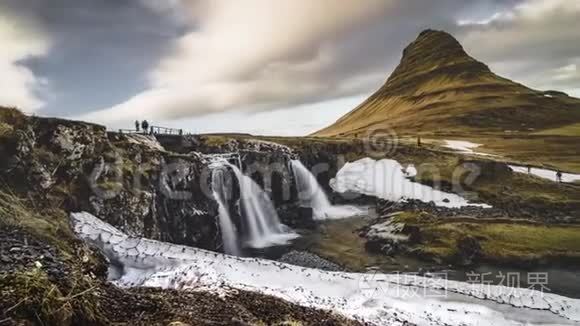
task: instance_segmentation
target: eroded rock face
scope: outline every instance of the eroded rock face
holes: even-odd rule
[[[14,188],[36,198],[44,205],[63,205],[67,211],[84,210],[95,215],[129,235],[220,251],[222,244],[218,221],[217,203],[213,197],[211,186],[212,163],[216,155],[220,155],[251,177],[269,194],[278,210],[283,222],[290,225],[307,225],[300,220],[312,221],[301,214],[292,214],[296,209],[297,192],[290,164],[291,160],[297,158],[296,152],[289,147],[271,142],[250,139],[240,140],[232,139],[218,146],[200,145],[197,136],[171,137],[171,142],[159,135],[161,142],[153,135],[108,133],[104,127],[87,123],[63,120],[30,117],[28,122],[15,128],[14,143],[6,154],[13,163],[1,165],[0,176]],[[237,183],[234,179],[229,205],[231,218],[241,229],[238,202],[240,196]],[[165,150],[166,143],[173,151]],[[193,151],[201,149],[208,152]]]
[[[85,123],[56,119],[30,118],[30,122],[16,130],[16,144],[7,155],[15,162],[0,171],[1,176],[15,189],[26,193],[45,205],[63,205],[66,210],[86,210],[117,227],[127,234],[216,250],[220,250],[221,242],[216,222],[217,207],[211,195],[210,187],[207,180],[210,174],[207,159],[199,153],[180,155],[168,152],[151,136],[107,134],[104,127]]]

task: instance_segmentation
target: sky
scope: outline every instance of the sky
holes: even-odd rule
[[[325,127],[355,107],[382,85],[399,61],[404,47],[426,28],[445,30],[456,37],[470,55],[489,65],[494,72],[537,89],[563,91],[580,98],[580,0],[298,0],[0,0],[0,105],[18,107],[30,114],[62,117],[101,123],[110,128],[131,128],[135,120],[148,119],[152,124],[180,128],[196,133],[209,132],[243,132],[268,135],[305,135]]]

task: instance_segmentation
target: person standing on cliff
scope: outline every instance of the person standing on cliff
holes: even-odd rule
[[[149,124],[147,120],[143,120],[141,124],[141,127],[143,131],[143,133],[147,133],[149,129]]]
[[[140,130],[140,124],[138,120],[135,120],[135,124],[136,132],[139,132]]]

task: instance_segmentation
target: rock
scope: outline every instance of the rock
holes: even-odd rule
[[[278,261],[289,264],[311,268],[315,268],[330,271],[343,271],[345,269],[334,263],[309,252],[301,251],[290,251],[282,256]]]
[[[489,160],[465,158],[461,158],[459,165],[465,169],[470,172],[477,178],[500,178],[507,175],[511,174],[512,172],[511,168],[506,163]]]
[[[477,239],[471,236],[466,236],[457,240],[457,263],[461,265],[466,266],[474,264],[482,255],[482,249],[481,245]]]

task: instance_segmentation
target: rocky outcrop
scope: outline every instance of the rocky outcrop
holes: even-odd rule
[[[216,222],[217,206],[212,197],[208,182],[209,175],[207,158],[198,153],[180,155],[166,151],[153,137],[144,135],[125,135],[107,134],[104,127],[86,123],[63,120],[29,117],[26,122],[16,127],[12,146],[3,146],[3,155],[12,162],[3,166],[0,175],[13,189],[37,200],[40,205],[61,205],[68,211],[87,210],[132,235],[217,250],[221,247],[221,242]]]
[[[104,127],[92,124],[56,119],[26,117],[26,122],[16,126],[10,144],[2,139],[2,153],[11,163],[0,166],[0,175],[12,188],[35,198],[46,205],[61,204],[68,211],[88,211],[132,236],[138,236],[219,251],[222,246],[217,215],[217,206],[211,187],[212,164],[218,160],[225,160],[241,169],[243,173],[250,176],[269,194],[278,210],[282,222],[293,227],[311,227],[312,211],[298,207],[296,186],[289,160],[297,158],[298,154],[289,147],[272,142],[249,139],[232,139],[216,145],[196,142],[197,136],[183,136],[179,142],[174,136],[169,145],[178,152],[165,150],[166,138],[152,135],[107,133]],[[233,177],[228,205],[233,222],[242,230],[238,201],[240,196],[238,181]]]
[[[409,241],[410,236],[404,233],[405,224],[394,221],[391,218],[397,214],[393,214],[385,217],[385,220],[378,223],[369,225],[361,235],[366,239],[365,248],[370,252],[383,254],[388,256],[392,256],[404,250],[406,245]]]

